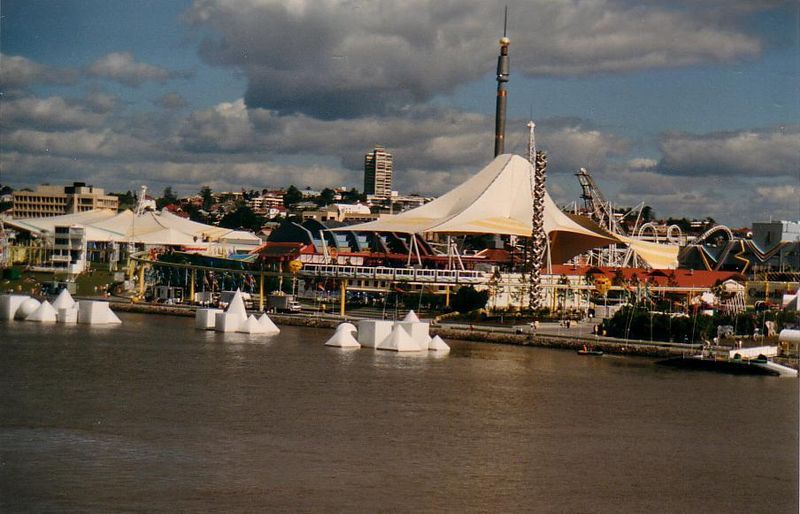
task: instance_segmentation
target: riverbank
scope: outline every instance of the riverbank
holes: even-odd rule
[[[628,341],[605,338],[582,337],[576,334],[537,334],[498,332],[477,324],[471,325],[467,328],[433,324],[430,328],[431,334],[447,339],[519,346],[529,346],[576,351],[586,345],[610,354],[662,358],[681,355],[694,352],[692,345],[643,341]],[[311,316],[271,313],[270,317],[275,323],[282,325],[319,328],[334,328],[345,320],[358,322],[357,318],[328,315],[324,316]],[[114,311],[187,317],[194,317],[196,308],[191,306],[173,306],[111,301],[111,307]],[[777,357],[776,362],[798,369],[798,360]]]

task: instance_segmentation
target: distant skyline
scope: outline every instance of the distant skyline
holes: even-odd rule
[[[440,195],[483,167],[493,158],[494,72],[504,5],[508,4],[511,66],[506,152],[525,154],[529,116],[537,123],[537,145],[549,153],[548,189],[560,204],[580,200],[575,171],[587,167],[609,199],[622,206],[651,205],[659,217],[711,217],[733,227],[771,218],[800,220],[800,2],[772,0],[546,0],[520,1],[198,0],[194,1],[2,0],[0,16],[0,183],[17,187],[85,181],[112,191],[136,190],[144,183],[156,194],[168,186],[188,195],[206,184],[219,191],[268,187],[363,187],[363,155],[378,143],[394,155],[394,185],[403,192]]]

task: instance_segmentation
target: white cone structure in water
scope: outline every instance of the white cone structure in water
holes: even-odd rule
[[[380,350],[387,350],[401,352],[415,352],[422,351],[423,348],[409,335],[407,331],[397,324],[396,324],[387,338],[382,341],[376,348]],[[423,349],[427,351],[427,346]]]
[[[402,321],[405,322],[420,322],[419,318],[413,310],[410,310],[407,314],[403,319]]]
[[[247,320],[247,314],[246,309],[241,291],[238,288],[226,309],[225,312],[231,314],[236,314],[240,316],[243,320]]]
[[[58,295],[52,304],[53,308],[57,311],[62,308],[72,308],[76,303],[69,292],[65,287]]]
[[[222,313],[222,309],[210,308],[200,308],[196,310],[195,321],[195,328],[206,330],[215,328],[215,317],[217,313]]]
[[[431,340],[427,348],[432,351],[443,352],[450,352],[450,347],[446,344],[442,338],[436,335]]]
[[[225,312],[221,312],[215,313],[215,324],[214,329],[219,332],[236,332],[244,325],[248,318],[241,291],[237,289]]]
[[[355,338],[353,334],[355,333],[355,326],[350,323],[343,323],[338,326],[333,335],[324,345],[329,346],[343,348],[360,348],[361,346]]]
[[[20,303],[14,315],[14,319],[23,320],[25,319],[40,307],[40,302],[34,298],[28,297]]]
[[[35,311],[25,318],[27,321],[46,322],[57,322],[57,312],[49,302],[46,300],[40,304],[40,305]]]
[[[343,322],[336,327],[336,331],[345,331],[350,333],[353,335],[357,334],[357,330],[356,326],[351,323],[347,322]]]
[[[266,329],[258,320],[254,315],[250,315],[239,327],[237,331],[238,332],[249,334],[262,334],[266,333]]]
[[[30,297],[25,295],[2,294],[4,295],[0,295],[0,320],[13,320],[17,311],[22,303]]]
[[[429,325],[428,323],[409,321],[402,321],[395,324],[405,330],[418,345],[423,349],[427,349],[430,341],[429,329]]]
[[[264,312],[258,319],[259,323],[263,326],[265,330],[264,333],[272,335],[277,334],[281,331],[270,318]]]
[[[392,330],[393,323],[391,321],[379,320],[360,320],[358,323],[358,342],[364,347],[376,348],[381,342],[389,336]]]
[[[78,319],[78,311],[79,313],[78,303],[76,302],[72,307],[68,308],[59,308],[57,311],[57,321],[60,323],[77,323]]]
[[[83,300],[78,303],[78,323],[83,324],[120,324],[121,320],[112,312],[108,303],[100,301],[87,301]]]

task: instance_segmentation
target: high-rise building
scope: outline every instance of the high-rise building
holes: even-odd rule
[[[80,182],[76,182],[71,186],[59,186],[43,185],[37,186],[36,191],[14,191],[13,196],[12,212],[14,218],[44,217],[70,214],[95,210],[107,210],[114,211],[118,209],[119,201],[118,197],[111,195],[106,195],[103,189],[90,186]]]
[[[364,193],[368,195],[373,195],[379,197],[387,198],[391,196],[392,186],[393,159],[391,154],[387,152],[382,146],[376,145],[374,149],[365,155],[364,176]]]

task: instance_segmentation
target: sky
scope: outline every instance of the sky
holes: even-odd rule
[[[17,188],[84,181],[111,191],[138,190],[142,184],[158,195],[167,185],[186,195],[208,185],[217,191],[282,187],[363,187],[363,155],[378,143],[394,154],[395,189],[403,193],[442,194],[481,169],[493,159],[496,60],[505,4],[509,6],[510,71],[506,152],[526,154],[528,119],[535,121],[537,147],[548,152],[548,190],[558,203],[581,202],[575,172],[586,167],[608,199],[620,206],[650,205],[660,217],[707,217],[737,227],[772,218],[800,220],[800,3],[796,0],[313,0],[3,0],[0,6],[0,183]]]

